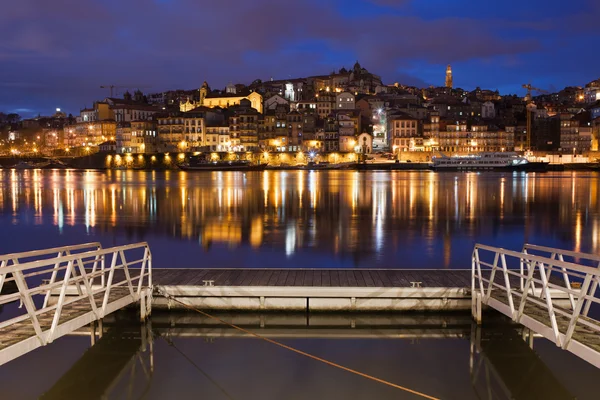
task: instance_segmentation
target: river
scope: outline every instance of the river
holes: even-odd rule
[[[80,171],[0,170],[0,254],[99,240],[104,247],[147,240],[152,250],[154,268],[255,268],[260,267],[283,268],[469,268],[473,244],[481,243],[519,250],[525,242],[591,253],[600,252],[600,174],[593,172],[510,173],[307,171],[224,172]],[[140,364],[134,372],[133,398],[288,399],[320,398],[359,399],[418,398],[288,352],[265,342],[223,335],[172,336],[172,345],[160,338],[154,338],[152,379],[148,380]],[[461,320],[459,330],[436,337],[417,332],[411,336],[387,335],[385,330],[399,328],[390,316],[374,316],[377,322],[365,322],[366,337],[306,336],[288,336],[286,343],[365,372],[446,400],[485,397],[492,386],[495,398],[502,398],[502,384],[472,383],[470,324]],[[67,337],[0,367],[2,398],[36,398],[45,393],[55,395],[56,388],[86,356],[101,364],[102,360],[89,355],[90,337]],[[521,348],[508,351],[513,366],[542,360],[542,375],[549,373],[557,386],[555,398],[563,398],[563,389],[581,399],[596,397],[590,393],[600,380],[599,371],[542,339],[536,339],[535,353]],[[122,378],[109,398],[128,398],[128,380]],[[494,351],[487,348],[482,366],[498,356],[497,349],[513,349],[504,341]],[[331,316],[328,327],[345,317]],[[80,369],[71,375],[85,381]],[[108,349],[119,349],[119,341]]]

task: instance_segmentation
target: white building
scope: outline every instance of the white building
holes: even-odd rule
[[[492,119],[496,117],[495,107],[494,103],[490,101],[487,101],[482,104],[482,109],[481,114],[483,119]]]
[[[356,106],[355,103],[355,97],[352,93],[348,92],[341,92],[343,93],[339,93],[336,97],[336,104],[335,108],[338,110],[354,110]]]
[[[355,150],[356,152],[364,154],[369,154],[372,152],[373,148],[373,138],[370,134],[366,133],[362,133],[358,136],[357,140],[357,144]]]

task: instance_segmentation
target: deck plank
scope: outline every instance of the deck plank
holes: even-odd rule
[[[322,280],[322,286],[326,287],[330,287],[331,285],[331,277],[329,273],[329,272],[324,270],[321,274]]]
[[[340,281],[339,276],[337,272],[339,271],[335,270],[329,270],[330,278],[332,287],[339,287],[340,285]]]
[[[313,275],[313,286],[319,287],[322,286],[322,271],[315,269]]]
[[[274,271],[273,271],[267,283],[265,284],[268,286],[276,286],[276,282],[277,282],[282,271],[276,270]]]
[[[370,275],[369,271],[365,270],[361,270],[363,271],[360,271],[367,287],[374,287],[375,285],[374,281],[373,280]]]
[[[286,278],[285,286],[294,286],[294,284],[296,277],[297,271],[295,270],[290,270],[289,272],[288,270],[287,280]]]
[[[278,278],[276,284],[276,286],[285,286],[286,280],[289,273],[289,271],[287,270],[281,270]]]
[[[338,276],[340,284],[340,286],[345,287],[351,286],[349,284],[349,280],[348,275],[349,271],[343,270],[338,270]]]

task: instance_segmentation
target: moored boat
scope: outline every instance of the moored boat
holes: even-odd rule
[[[432,157],[432,163],[431,168],[436,171],[453,170],[451,171],[461,170],[465,171],[472,170],[493,170],[516,171],[546,171],[548,167],[548,162],[530,161],[527,157],[521,156],[513,152],[481,152],[483,153],[461,156],[450,156],[443,155],[439,157],[436,156]]]
[[[15,165],[11,168],[18,169],[38,169],[45,168],[48,164],[49,166],[49,162],[41,162],[37,163],[26,161],[20,161]]]
[[[223,170],[230,171],[264,171],[268,164],[253,164],[250,162],[245,160],[225,161],[211,161],[195,160],[191,159],[190,162],[179,164],[178,167],[185,171],[219,171]]]

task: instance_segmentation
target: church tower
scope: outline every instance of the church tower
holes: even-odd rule
[[[450,89],[452,89],[453,85],[453,83],[452,70],[450,65],[448,65],[446,71],[445,86]]]
[[[205,80],[199,90],[199,105],[202,106],[204,105],[204,100],[209,92],[210,92],[210,88]]]

